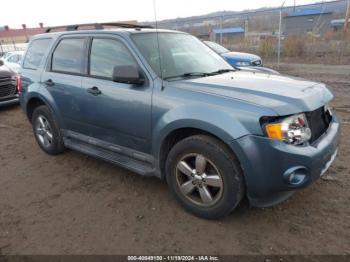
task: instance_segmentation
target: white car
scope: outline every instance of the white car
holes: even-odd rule
[[[21,66],[21,62],[24,54],[24,51],[12,51],[14,52],[9,52],[4,55],[4,56],[0,58],[0,60],[2,60],[6,66],[10,68],[17,73],[19,72]]]

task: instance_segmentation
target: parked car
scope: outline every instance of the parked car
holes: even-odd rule
[[[10,68],[17,73],[19,72],[22,59],[24,52],[25,51],[12,51],[14,52],[9,52],[4,55],[4,56],[0,58],[6,66]]]
[[[258,56],[253,54],[240,52],[232,52],[219,44],[211,41],[204,41],[205,45],[206,44],[217,53],[224,57],[226,61],[230,63],[232,65],[237,67],[254,66],[262,66],[263,64],[261,57]]]
[[[219,44],[214,42],[208,41],[204,41],[204,43],[210,47],[213,50],[220,55],[231,65],[236,68],[247,71],[264,72],[270,74],[280,74],[279,72],[270,68],[264,67],[263,68],[263,63],[261,58],[258,56],[253,54],[240,52],[232,52]]]
[[[19,103],[19,99],[16,87],[17,87],[17,82],[19,78],[17,78],[17,74],[13,71],[4,65],[2,61],[0,59],[0,107],[14,104]]]
[[[311,184],[325,173],[336,157],[339,140],[340,128],[337,118],[327,105],[334,97],[324,84],[285,76],[235,70],[221,57],[195,37],[178,31],[159,30],[136,27],[103,30],[82,30],[41,34],[32,38],[22,65],[20,96],[21,105],[33,127],[34,136],[42,150],[51,155],[62,153],[65,148],[70,148],[124,167],[144,176],[155,176],[166,180],[172,193],[185,209],[200,217],[214,219],[229,214],[246,195],[253,206],[264,207],[274,205],[288,198],[295,191]],[[77,25],[68,29],[80,29]]]

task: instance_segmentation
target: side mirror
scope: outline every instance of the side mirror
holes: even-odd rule
[[[137,67],[133,66],[115,66],[113,70],[113,75],[112,80],[115,82],[130,84],[138,85],[142,85],[145,83],[145,79],[140,72],[140,71]]]
[[[4,64],[3,60],[0,59],[0,66],[3,66]]]

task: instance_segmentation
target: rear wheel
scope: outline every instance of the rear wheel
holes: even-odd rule
[[[228,214],[238,205],[242,198],[244,193],[244,184],[242,172],[239,164],[236,158],[222,142],[212,137],[201,135],[187,138],[181,141],[174,146],[169,153],[166,164],[166,177],[170,188],[178,200],[187,210],[196,215],[204,218],[213,219],[219,218]]]
[[[49,154],[55,155],[60,153],[64,151],[63,139],[60,133],[58,125],[48,107],[43,105],[36,108],[33,113],[32,120],[33,131],[38,144],[42,149],[44,151]]]

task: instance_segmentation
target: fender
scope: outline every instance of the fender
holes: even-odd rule
[[[161,147],[164,140],[170,133],[178,129],[185,128],[193,128],[200,129],[213,135],[219,138],[228,145],[230,145],[232,141],[249,133],[249,131],[238,121],[234,117],[230,112],[220,111],[214,107],[208,107],[197,105],[193,106],[185,106],[174,108],[163,115],[157,122],[153,129],[152,138],[153,143],[152,146],[153,155],[159,159]]]

